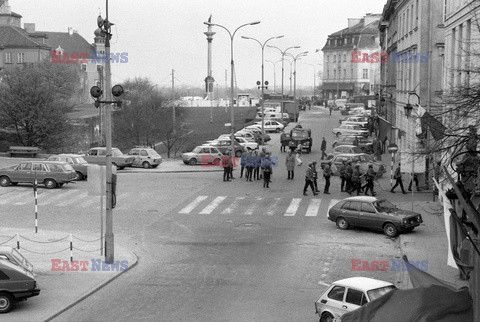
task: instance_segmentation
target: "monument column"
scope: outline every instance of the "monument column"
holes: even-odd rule
[[[212,100],[213,98],[214,83],[215,81],[213,77],[212,76],[212,44],[213,36],[216,32],[212,32],[212,27],[213,26],[209,25],[208,26],[207,32],[203,32],[207,37],[208,48],[207,69],[207,76],[205,79],[206,99],[208,100]],[[211,22],[212,15],[208,20],[208,22]]]

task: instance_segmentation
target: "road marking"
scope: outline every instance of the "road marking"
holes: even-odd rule
[[[256,207],[257,207],[257,203],[255,202],[253,202],[253,200],[260,201],[264,199],[261,197],[255,197],[251,202],[251,204],[247,209],[244,214],[247,215],[253,215],[253,213]]]
[[[274,211],[277,205],[281,199],[282,198],[274,198],[274,203],[269,206],[266,213],[268,216],[272,216],[274,215]]]
[[[89,192],[85,191],[81,193],[81,194],[74,198],[68,199],[67,200],[60,203],[56,206],[65,206],[70,205],[74,203],[87,197]]]
[[[208,205],[199,213],[202,214],[209,214],[213,212],[220,204],[224,200],[226,199],[226,196],[218,196]]]
[[[300,198],[293,198],[291,202],[284,215],[285,216],[295,216],[296,213],[298,209],[302,199]]]
[[[51,203],[61,199],[75,193],[77,193],[80,191],[76,190],[71,190],[69,191],[63,192],[55,195],[50,198],[51,194],[47,196],[46,195],[44,200],[41,195],[39,198],[39,205],[47,205]]]
[[[31,199],[28,200],[33,202],[34,198],[33,193],[33,188],[32,190],[24,191],[17,194],[15,194],[9,197],[5,198],[2,197],[2,200],[0,200],[0,204],[6,204],[12,202],[17,199],[20,199],[26,196],[31,195]]]
[[[231,214],[238,206],[240,201],[245,199],[245,197],[236,197],[230,206],[229,206],[221,213],[224,214]]]
[[[184,214],[188,214],[197,206],[206,199],[207,199],[208,196],[198,196],[197,198],[188,205],[181,210],[180,209],[179,213]]]
[[[327,286],[327,287],[331,285],[331,284],[324,283],[323,281],[319,281],[318,284],[320,285]],[[326,274],[322,274],[321,278],[322,277],[326,277],[327,275]]]
[[[312,199],[307,209],[305,216],[308,217],[313,217],[317,216],[320,206],[322,199]]]

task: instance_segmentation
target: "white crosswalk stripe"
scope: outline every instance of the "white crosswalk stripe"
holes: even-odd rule
[[[209,214],[213,212],[226,198],[226,196],[218,196],[208,205],[199,213],[202,214]]]
[[[246,210],[244,214],[247,215],[253,215],[255,208],[257,208],[257,203],[252,200],[251,204],[249,206]],[[264,199],[261,197],[256,197],[255,199],[256,201],[260,201]]]
[[[300,205],[302,199],[300,198],[293,198],[289,206],[284,214],[284,216],[295,216],[296,213]]]
[[[32,201],[33,199],[33,189],[31,190],[25,190],[27,191],[16,190],[14,193],[11,193],[7,195],[9,196],[2,195],[2,197],[0,200],[0,205],[8,204],[14,202],[15,200],[22,199],[30,195]],[[22,191],[17,193],[15,192],[17,191],[18,191]]]
[[[310,202],[305,215],[307,217],[316,217],[320,208],[320,207],[322,200],[323,199],[312,199]]]
[[[197,198],[188,205],[178,212],[181,214],[188,214],[196,207],[208,197],[209,196],[198,196]]]
[[[236,197],[232,203],[221,213],[224,214],[231,214],[238,206],[241,201],[245,199],[245,197]]]
[[[78,190],[69,190],[71,191],[67,191],[60,193],[57,192],[55,196],[50,197],[52,198],[45,197],[47,198],[41,198],[41,196],[39,196],[38,201],[39,201],[39,205],[47,205],[57,201],[68,199],[70,198],[70,195],[74,194],[78,194]]]

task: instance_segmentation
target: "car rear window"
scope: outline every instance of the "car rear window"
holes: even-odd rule
[[[345,291],[345,287],[339,286],[335,286],[328,294],[327,296],[331,299],[339,301],[343,301],[343,299]]]

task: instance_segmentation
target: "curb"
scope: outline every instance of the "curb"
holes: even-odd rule
[[[117,172],[117,174],[126,173],[199,173],[218,172],[223,172],[223,170],[177,170],[157,171],[149,171],[141,172],[129,170],[121,170],[121,172]]]
[[[127,269],[129,270],[122,271],[118,274],[107,280],[99,285],[95,287],[90,291],[87,291],[87,293],[83,295],[78,299],[64,308],[53,314],[53,315],[43,321],[46,322],[51,321],[79,303],[88,297],[92,295],[113,281],[136,266],[138,263],[139,258],[137,254],[133,253],[135,257],[135,262]]]

